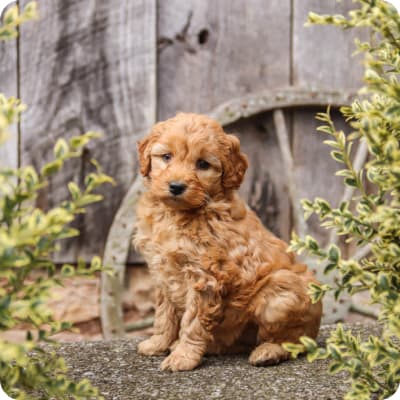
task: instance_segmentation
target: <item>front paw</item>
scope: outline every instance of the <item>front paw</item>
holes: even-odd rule
[[[161,343],[161,342],[158,337],[154,336],[150,338],[143,341],[139,343],[137,349],[139,354],[145,355],[149,356],[160,355],[164,354],[168,349],[168,345]]]
[[[201,360],[196,358],[190,358],[178,352],[174,351],[167,357],[165,359],[161,364],[161,369],[165,371],[172,371],[172,372],[193,370],[195,368],[200,364]]]

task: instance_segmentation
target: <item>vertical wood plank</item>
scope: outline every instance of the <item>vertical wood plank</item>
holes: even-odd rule
[[[305,86],[315,90],[322,88],[334,90],[349,89],[356,91],[362,84],[362,67],[360,57],[351,57],[355,49],[354,42],[355,37],[367,33],[351,30],[343,30],[329,26],[318,26],[304,27],[308,12],[312,11],[322,14],[347,14],[348,10],[354,8],[354,3],[350,0],[346,0],[342,2],[311,0],[295,0],[293,4],[293,85],[298,86]],[[293,153],[300,196],[304,198],[313,199],[318,196],[328,199],[334,206],[338,204],[344,190],[342,179],[333,175],[339,166],[330,156],[330,149],[323,142],[326,138],[323,134],[317,133],[316,128],[321,123],[315,120],[315,113],[322,110],[310,109],[293,112]],[[347,311],[345,304],[335,303],[332,297],[327,296],[324,303],[325,315],[325,322],[332,322],[344,316]],[[313,216],[308,222],[308,229],[311,235],[317,238],[322,245],[328,245],[330,231],[321,228],[317,217]],[[338,129],[349,130],[338,112],[332,113]],[[327,282],[331,279],[324,276],[320,267],[316,266],[318,279]]]
[[[7,97],[17,97],[18,93],[17,82],[17,40],[13,39],[12,40],[0,41],[0,93],[3,93]],[[16,168],[18,165],[18,132],[17,125],[10,127],[10,136],[7,141],[0,146],[0,167]]]
[[[184,2],[177,0],[158,1],[158,119],[162,120],[171,117],[179,111],[205,113],[224,101],[250,93],[258,92],[264,89],[288,86],[290,81],[290,0],[253,0],[247,1],[235,0],[203,1],[189,0]],[[256,211],[266,225],[286,240],[290,229],[290,209],[285,182],[279,172],[282,166],[278,147],[270,116],[264,115],[230,125],[227,130],[239,134],[244,151],[249,155],[250,166],[241,189],[241,194]]]
[[[343,30],[330,26],[318,26],[304,27],[308,13],[312,11],[322,14],[345,14],[355,6],[351,0],[346,0],[342,2],[310,0],[296,0],[293,5],[293,86],[307,86],[316,90],[323,88],[334,90],[349,89],[356,91],[362,85],[362,67],[360,57],[351,57],[355,49],[354,40],[356,36],[365,33],[352,30]],[[343,192],[342,180],[334,176],[338,164],[330,158],[328,147],[322,142],[327,138],[316,132],[316,127],[321,124],[315,120],[315,113],[322,110],[311,110],[300,110],[293,113],[293,153],[298,179],[300,183],[299,190],[302,197],[311,198],[321,196],[326,198],[336,205]],[[328,231],[320,229],[318,221],[311,219],[309,226],[311,233],[317,235],[324,243],[328,237]],[[337,112],[335,118],[339,128],[347,129]]]
[[[172,116],[178,111],[206,112],[225,100],[267,88],[287,86],[289,82],[290,60],[289,54],[290,44],[290,0],[250,0],[244,2],[240,0],[201,1],[191,0],[183,2],[179,0],[158,1],[159,85],[158,119],[162,120]]]
[[[328,138],[324,134],[317,132],[316,129],[322,123],[314,118],[317,112],[325,112],[326,109],[313,108],[309,110],[303,110],[294,112],[293,119],[293,154],[295,166],[295,174],[299,192],[300,198],[314,199],[316,197],[322,197],[330,201],[332,205],[336,206],[341,199],[344,189],[342,178],[335,176],[335,172],[339,169],[339,164],[330,157],[330,148],[322,142]],[[326,245],[330,232],[320,226],[320,222],[316,216],[312,216],[307,222],[308,232],[319,240],[322,245]],[[331,114],[335,120],[336,127],[348,132],[348,128],[341,118],[338,112],[332,110]]]
[[[322,2],[318,0],[295,0],[293,7],[293,82],[294,86],[305,86],[316,90],[323,88],[334,90],[347,89],[357,90],[362,85],[362,67],[360,57],[351,57],[355,49],[354,42],[357,33],[352,30],[343,30],[329,26],[319,26],[303,27],[310,11],[325,14],[345,14],[355,6],[351,0],[346,0],[342,2]],[[342,180],[333,176],[337,168],[337,163],[331,159],[328,148],[323,142],[326,138],[321,134],[316,133],[316,127],[321,124],[315,120],[315,113],[322,110],[311,109],[293,112],[293,151],[295,164],[302,197],[313,198],[321,195],[336,204],[343,193]],[[318,222],[312,219],[309,225],[311,233],[316,235],[324,242],[328,237],[328,232],[320,228]],[[338,113],[336,119],[339,127],[346,129]]]
[[[37,167],[52,158],[52,147],[59,137],[69,137],[91,130],[104,132],[103,138],[90,144],[81,159],[70,162],[64,171],[52,180],[47,190],[39,199],[39,206],[48,207],[57,203],[68,195],[66,184],[71,180],[82,184],[83,177],[91,168],[90,159],[94,157],[103,165],[105,172],[114,177],[118,184],[116,188],[108,187],[102,190],[104,201],[89,208],[87,213],[79,218],[77,226],[82,232],[78,239],[65,241],[57,258],[58,262],[75,261],[78,256],[88,259],[94,254],[102,252],[107,233],[116,211],[137,170],[136,149],[135,144],[139,137],[149,130],[155,120],[156,100],[155,72],[156,68],[156,7],[155,0],[116,1],[41,0],[40,5],[40,22],[22,27],[20,52],[21,76],[21,98],[31,106],[21,123],[23,163],[32,163]]]
[[[294,0],[293,6],[293,85],[298,86],[307,85],[316,89],[323,87],[332,89],[338,88],[358,89],[362,83],[362,57],[352,55],[355,50],[354,39],[358,37],[363,37],[367,32],[363,30],[343,30],[337,27],[316,25],[308,27],[304,27],[309,11],[321,14],[340,14],[347,15],[349,10],[354,9],[355,5],[352,0],[334,1],[304,0]]]

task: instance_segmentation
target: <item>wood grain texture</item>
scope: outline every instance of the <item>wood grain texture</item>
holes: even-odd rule
[[[202,1],[191,0],[183,2],[178,0],[158,1],[158,52],[159,56],[158,71],[158,118],[162,120],[172,116],[179,111],[206,113],[223,102],[242,96],[268,89],[287,87],[289,83],[290,65],[290,0],[273,0],[266,2],[262,0],[253,0],[244,2],[240,0]],[[227,127],[227,131],[235,131],[241,139],[242,146],[250,161],[250,166],[240,193],[258,213],[265,224],[281,236],[287,238],[289,230],[289,221],[290,209],[284,179],[279,178],[279,170],[282,166],[271,118],[265,115],[261,118],[251,118],[247,121],[239,121]],[[267,127],[263,126],[268,120]]]
[[[21,123],[22,164],[32,163],[38,168],[52,157],[52,147],[58,137],[68,137],[89,130],[104,131],[104,139],[90,144],[82,158],[69,163],[64,173],[54,178],[39,199],[39,205],[48,208],[67,196],[66,184],[70,179],[80,183],[91,167],[89,161],[92,156],[98,158],[106,171],[117,179],[118,187],[104,189],[105,202],[92,207],[79,220],[77,225],[83,232],[79,239],[65,242],[56,261],[75,261],[78,255],[88,258],[95,253],[101,253],[113,218],[137,171],[135,141],[149,129],[156,119],[165,119],[180,111],[207,112],[219,105],[232,99],[293,85],[317,90],[323,88],[333,91],[344,88],[350,91],[358,86],[360,66],[349,58],[353,39],[351,31],[342,32],[334,28],[317,27],[303,28],[308,10],[341,13],[353,6],[350,0],[339,3],[314,0],[251,0],[244,2],[240,0],[198,1],[158,0],[116,1],[40,0],[40,21],[22,26],[20,57],[21,98],[30,106]],[[239,133],[243,148],[249,156],[251,164],[241,193],[259,213],[266,225],[286,239],[291,229],[290,208],[282,162],[271,115],[262,114],[231,124],[226,128]],[[325,194],[335,200],[341,196],[332,177],[335,166],[322,142],[322,136],[315,134],[314,109],[286,113],[287,125],[291,129],[294,161],[302,198]],[[310,224],[312,232],[325,239],[326,234]],[[132,253],[128,261],[135,261]],[[320,51],[324,44],[328,50]]]
[[[308,87],[314,90],[338,90],[343,89],[355,92],[359,89],[362,83],[362,69],[360,57],[353,59],[355,31],[349,30],[344,31],[330,26],[319,26],[303,27],[309,11],[325,14],[347,14],[348,10],[354,7],[354,3],[350,0],[339,2],[323,2],[316,0],[296,0],[293,6],[293,84],[297,86]],[[322,134],[316,133],[316,127],[321,124],[314,117],[316,111],[323,111],[327,109],[300,110],[293,113],[293,153],[297,177],[300,184],[300,196],[310,198],[321,196],[335,203],[341,198],[343,191],[342,180],[333,176],[338,164],[330,158],[328,147],[322,141],[326,139]],[[324,242],[328,239],[328,233],[320,228],[318,222],[312,219],[309,223],[310,234],[314,234]],[[342,129],[348,130],[344,124],[339,114],[334,118]],[[365,30],[360,33],[365,35]]]
[[[173,116],[178,111],[205,112],[229,99],[268,88],[284,87],[289,84],[290,58],[290,0],[251,0],[247,1],[235,0],[204,1],[190,0],[183,2],[179,0],[158,1],[158,38],[159,48],[158,81],[159,94],[158,103],[158,119],[163,119]]]
[[[318,26],[304,27],[308,12],[312,11],[321,14],[347,14],[348,10],[354,8],[354,3],[350,0],[345,0],[341,2],[312,0],[295,0],[293,4],[293,48],[292,81],[294,86],[307,86],[314,90],[338,90],[342,89],[356,91],[362,84],[362,67],[360,57],[351,57],[355,49],[354,42],[355,37],[365,35],[367,31],[345,30],[330,26]],[[335,207],[343,196],[344,188],[341,178],[334,175],[340,166],[330,156],[330,148],[322,142],[327,138],[323,134],[316,132],[316,127],[321,125],[320,121],[316,121],[314,117],[316,111],[323,111],[327,109],[313,109],[293,112],[293,126],[292,130],[293,140],[293,154],[300,197],[311,199],[319,196],[329,200]],[[333,301],[333,296],[327,295],[324,300],[324,323],[336,321],[346,315],[349,304],[344,298],[340,304]],[[321,228],[317,216],[312,216],[307,222],[309,233],[319,241],[321,245],[327,245],[330,239],[330,231]],[[317,272],[317,277],[327,283],[332,283],[334,278],[332,274],[328,277],[322,274],[323,265],[311,265]],[[332,112],[333,117],[338,129],[349,130],[338,112]]]
[[[17,40],[8,40],[6,41],[0,41],[0,93],[3,93],[7,97],[17,97],[18,93],[17,70]],[[17,125],[10,127],[10,136],[7,141],[0,146],[0,167],[5,167],[16,168],[18,165],[18,132]]]
[[[320,121],[315,120],[314,116],[316,112],[326,111],[323,109],[313,109],[312,111],[304,110],[294,112],[293,119],[293,154],[295,165],[295,175],[300,198],[306,198],[312,200],[316,197],[321,197],[328,200],[333,206],[337,205],[343,195],[344,187],[342,178],[334,175],[342,167],[330,157],[330,149],[323,141],[327,139],[325,135],[316,131],[317,127],[321,125]],[[323,298],[323,323],[333,323],[345,317],[351,304],[347,296],[342,296],[339,302],[335,301],[332,291]],[[321,227],[321,223],[316,215],[312,215],[306,222],[308,234],[317,239],[321,246],[329,246],[330,231]],[[318,263],[316,259],[311,258],[303,259],[316,273],[317,278],[322,282],[333,285],[336,274],[332,273],[327,277],[323,272],[324,264]],[[349,132],[348,128],[337,110],[332,112],[337,128]]]
[[[315,108],[310,111],[304,110],[295,112],[293,153],[295,165],[296,182],[297,182],[300,198],[314,199],[316,197],[322,197],[328,200],[335,206],[342,197],[344,189],[342,178],[335,176],[335,172],[340,169],[340,165],[330,157],[331,148],[322,142],[328,138],[325,135],[316,131],[316,128],[322,124],[313,117],[318,112],[323,112],[327,109],[321,108],[319,109]],[[329,231],[320,227],[319,219],[313,216],[307,221],[309,234],[314,235],[320,240],[322,245],[326,244],[329,237]],[[337,129],[349,130],[343,121],[337,111],[333,111],[332,115],[336,120]]]
[[[292,52],[293,62],[292,70],[293,74],[293,86],[306,86],[316,89],[322,88],[333,89],[343,88],[352,89],[358,89],[362,83],[362,59],[359,55],[354,57],[352,55],[355,50],[354,40],[356,37],[365,38],[367,33],[366,29],[350,30],[343,30],[337,27],[316,25],[304,27],[309,11],[321,14],[341,14],[346,15],[349,10],[354,9],[355,5],[352,0],[334,1],[306,0],[294,0],[293,5],[293,48]]]
[[[75,261],[78,255],[87,259],[94,254],[102,252],[108,230],[120,203],[132,180],[137,167],[135,142],[151,127],[155,120],[156,90],[155,84],[156,54],[156,9],[155,0],[114,1],[41,0],[40,5],[40,22],[22,27],[20,60],[21,68],[21,98],[31,106],[22,121],[21,129],[23,162],[38,166],[52,158],[52,146],[58,137],[68,137],[92,130],[104,132],[104,137],[88,146],[82,158],[69,163],[65,170],[52,180],[47,190],[40,198],[40,206],[50,207],[67,196],[66,183],[71,180],[81,183],[83,177],[91,168],[89,161],[92,157],[97,158],[104,167],[105,172],[114,177],[119,185],[114,188],[108,187],[101,191],[105,197],[103,202],[89,208],[87,213],[80,218],[77,224],[81,231],[80,239],[64,242],[56,261]]]

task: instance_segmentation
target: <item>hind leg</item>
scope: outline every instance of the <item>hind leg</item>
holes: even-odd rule
[[[250,355],[249,360],[250,364],[257,366],[261,366],[274,365],[279,363],[289,358],[289,353],[284,350],[280,344],[264,342],[255,348]]]
[[[257,366],[265,366],[277,364],[290,358],[290,354],[280,345],[285,342],[298,342],[299,337],[305,335],[303,326],[294,326],[293,324],[273,323],[264,323],[264,325],[259,324],[259,332],[257,341],[258,345],[251,353],[249,359],[250,364]]]
[[[288,270],[281,270],[272,274],[265,287],[259,291],[252,303],[252,311],[254,318],[258,325],[258,346],[254,349],[249,358],[250,363],[257,366],[266,365],[272,365],[288,359],[290,354],[280,345],[285,342],[298,343],[301,336],[309,336],[315,338],[318,332],[322,310],[321,303],[312,304],[307,293],[307,287],[310,280],[305,277]]]

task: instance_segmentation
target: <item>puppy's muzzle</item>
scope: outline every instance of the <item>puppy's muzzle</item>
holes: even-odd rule
[[[175,196],[177,196],[181,194],[186,190],[187,186],[187,185],[181,182],[176,182],[174,181],[169,183],[169,192]]]

